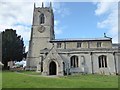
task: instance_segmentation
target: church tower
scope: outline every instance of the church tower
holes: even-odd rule
[[[27,59],[27,67],[32,68],[36,67],[39,62],[40,64],[40,50],[42,50],[46,48],[50,49],[52,46],[52,44],[48,41],[55,39],[54,32],[54,18],[53,11],[51,3],[50,2],[50,6],[48,7],[44,7],[44,5],[42,2],[42,7],[36,7],[34,2],[33,18],[32,26],[31,31],[31,36],[29,44],[29,49]]]

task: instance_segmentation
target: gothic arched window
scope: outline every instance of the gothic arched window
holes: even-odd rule
[[[45,20],[45,18],[43,12],[40,16],[40,24],[44,24]]]
[[[103,55],[102,55],[98,57],[99,64],[99,68],[104,68],[105,67],[106,69],[107,65],[107,56]]]
[[[78,67],[78,56],[72,56],[70,60],[71,62],[71,67],[75,67],[74,68]]]

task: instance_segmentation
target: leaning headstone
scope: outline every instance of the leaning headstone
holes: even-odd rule
[[[41,72],[41,65],[39,64],[38,63],[36,72]]]
[[[10,69],[13,68],[14,62],[13,61],[9,61],[8,64],[8,65]]]

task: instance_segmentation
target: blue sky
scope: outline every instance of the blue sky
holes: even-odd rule
[[[63,7],[68,9],[68,14],[66,16],[62,17],[61,14],[57,13],[54,13],[55,19],[56,20],[60,21],[59,26],[58,24],[59,29],[61,26],[62,30],[62,33],[60,34],[56,34],[56,38],[90,38],[99,37],[103,37],[103,33],[106,32],[107,32],[107,30],[98,28],[97,26],[97,22],[106,17],[103,16],[99,17],[96,16],[94,11],[96,10],[96,5],[91,2],[68,2],[66,3],[61,3]]]
[[[118,41],[118,3],[117,1],[119,0],[111,0],[111,2],[103,2],[103,0],[99,0],[99,2],[56,2],[58,3],[52,2],[53,6],[54,14],[54,19],[55,25],[54,27],[56,39],[67,38],[96,38],[103,37],[103,34],[106,33],[107,35],[108,36],[113,38],[113,43],[119,42]],[[8,2],[7,0],[5,1],[0,2],[0,12],[1,10],[0,17],[0,31],[4,31],[6,29],[12,28],[16,30],[17,30],[17,34],[22,36],[24,40],[26,48],[26,52],[28,49],[29,43],[31,30],[31,26],[33,17],[33,8],[34,2],[36,3],[36,7],[41,7],[41,2],[37,1],[29,0],[30,1],[18,0],[14,0],[10,2]],[[45,6],[49,6],[49,2],[45,3]],[[41,0],[43,1],[45,0]]]
[[[113,42],[117,42],[117,24],[117,13],[115,11],[117,8],[117,6],[115,6],[114,5],[118,4],[113,2],[111,3],[108,2],[108,4],[100,3],[101,4],[91,2],[68,2],[64,3],[61,3],[61,8],[64,8],[61,13],[54,12],[55,18],[55,20],[59,22],[57,26],[61,31],[60,33],[56,33],[56,37],[57,39],[60,38],[96,38],[103,37],[104,35],[105,32],[106,34],[106,35],[113,38],[114,39]],[[110,7],[114,6],[113,8]],[[66,11],[68,12],[63,12]],[[114,26],[113,24],[114,22]],[[113,33],[114,31],[114,35]],[[100,6],[101,5],[101,8]],[[106,8],[103,8],[104,7]],[[104,10],[101,10],[102,9]],[[63,15],[65,16],[62,16]]]

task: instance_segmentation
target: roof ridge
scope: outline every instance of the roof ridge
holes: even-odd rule
[[[86,41],[97,40],[111,40],[111,38],[107,38],[104,37],[100,38],[71,38],[59,39],[55,39],[50,41],[85,41],[88,40]]]

